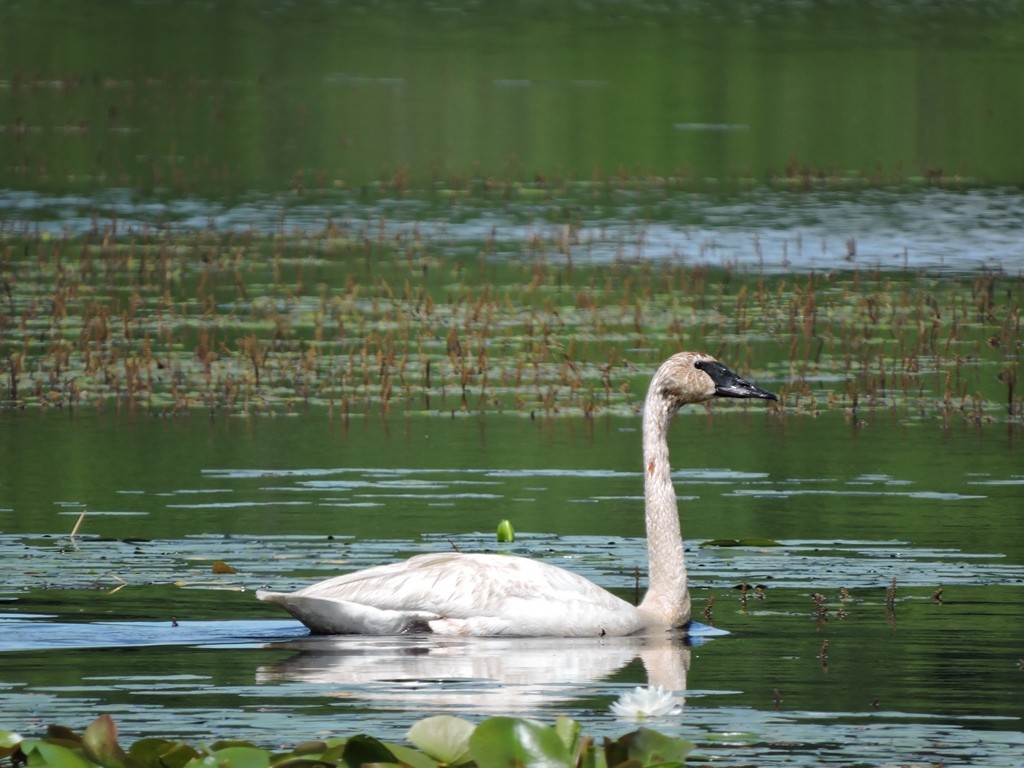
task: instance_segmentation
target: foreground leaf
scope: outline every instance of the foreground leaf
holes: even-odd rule
[[[14,732],[0,729],[0,760],[5,759],[19,749],[19,745],[23,743],[23,738],[18,734]]]
[[[22,750],[28,759],[30,764],[38,762],[30,756],[34,753],[41,759],[42,763],[53,768],[91,768],[91,764],[77,752],[66,747],[42,741],[31,740],[23,743]]]
[[[91,723],[86,729],[82,737],[82,744],[86,757],[104,768],[134,768],[137,764],[122,750],[117,741],[117,730],[113,720],[109,715],[102,715]]]
[[[348,739],[341,754],[341,760],[351,766],[360,766],[367,763],[395,763],[396,759],[393,754],[382,742],[375,738],[364,734],[358,734]]]
[[[574,720],[565,716],[558,716],[554,727],[556,732],[571,755],[577,755],[582,726]]]
[[[233,768],[270,768],[270,757],[267,751],[252,746],[233,746],[217,750],[207,759],[212,759],[215,766],[229,766]]]
[[[470,739],[470,751],[479,768],[508,768],[516,766],[529,766],[533,768],[564,768],[573,766],[572,757],[561,738],[554,728],[547,727],[535,721],[505,717],[495,717],[484,721],[476,728]]]
[[[159,738],[144,738],[132,744],[128,751],[129,757],[145,766],[153,768],[183,768],[186,764],[200,756],[199,752],[191,746]]]
[[[407,733],[407,739],[431,758],[445,765],[459,765],[470,761],[470,738],[474,730],[474,724],[461,718],[447,715],[441,715],[423,719],[414,724]]]
[[[73,748],[69,745],[73,744],[79,747],[81,746],[82,737],[69,728],[58,725],[52,724],[47,727],[47,733],[46,740],[51,743],[60,743]]]
[[[647,766],[662,765],[682,765],[686,756],[693,748],[693,744],[683,740],[669,737],[651,729],[640,728],[607,745],[608,765],[618,765],[628,761],[637,765]]]
[[[405,768],[438,768],[444,764],[426,754],[425,752],[402,745],[389,743],[386,746],[394,755],[397,762]]]

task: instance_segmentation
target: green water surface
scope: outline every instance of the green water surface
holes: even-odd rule
[[[6,4],[0,11],[0,187],[84,192],[103,186],[216,197],[256,189],[273,192],[382,181],[399,189],[433,183],[458,187],[470,178],[522,181],[565,177],[680,176],[699,186],[705,178],[797,181],[822,174],[863,176],[881,183],[910,178],[964,178],[978,184],[1019,184],[1022,180],[1021,132],[1024,127],[1024,18],[1019,2],[945,3],[636,3],[340,3],[305,3],[71,3]]]
[[[398,740],[424,714],[574,716],[595,734],[620,735],[636,725],[613,720],[608,705],[635,685],[662,684],[686,697],[682,713],[648,725],[695,741],[706,759],[729,765],[1017,765],[1024,750],[1020,629],[1024,614],[1024,491],[1020,388],[1024,86],[1024,10],[1019,2],[500,3],[70,2],[0,3],[0,728],[38,736],[53,721],[80,729],[101,712],[112,713],[126,742],[145,735],[292,745],[318,735],[370,734]],[[642,641],[446,643],[427,638],[316,640],[254,595],[429,551],[499,551],[551,561],[635,600],[645,561],[638,405],[655,365],[682,347],[703,347],[782,398],[779,405],[721,403],[680,413],[670,438],[696,617],[732,633],[691,645]],[[515,524],[517,541],[499,546],[493,532],[502,518]]]

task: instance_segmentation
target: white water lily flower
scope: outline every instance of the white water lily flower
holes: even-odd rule
[[[672,693],[659,686],[638,687],[621,695],[618,700],[611,705],[610,709],[613,714],[624,719],[641,719],[676,714],[682,711],[679,701]]]

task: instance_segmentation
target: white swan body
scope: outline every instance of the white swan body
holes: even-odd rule
[[[527,558],[495,554],[445,553],[422,554],[401,562],[376,567],[337,577],[289,594],[259,592],[260,599],[277,602],[318,633],[388,635],[427,630],[441,635],[496,636],[575,636],[628,635],[644,627],[636,608],[573,572]],[[551,630],[555,621],[562,627],[557,633]]]
[[[539,561],[497,554],[437,553],[419,555],[402,562],[379,566],[329,579],[291,593],[256,591],[258,599],[278,604],[318,634],[392,635],[414,632],[472,636],[622,636],[653,629],[665,630],[686,625],[691,615],[676,497],[670,474],[667,434],[672,417],[681,406],[721,396],[777,400],[775,395],[750,384],[708,355],[683,351],[666,360],[653,377],[644,406],[643,445],[649,580],[648,592],[639,606],[634,606],[575,573]]]

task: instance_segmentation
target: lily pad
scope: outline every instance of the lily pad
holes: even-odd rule
[[[608,765],[618,765],[628,761],[633,764],[645,766],[664,765],[683,765],[687,754],[693,749],[694,745],[686,741],[666,736],[651,729],[641,728],[623,736],[607,746]]]
[[[117,741],[117,730],[113,720],[109,715],[102,715],[91,723],[86,729],[82,737],[82,743],[86,756],[91,760],[104,768],[132,768],[138,764],[123,751]]]
[[[507,717],[494,717],[483,721],[476,729],[470,739],[471,754],[480,768],[507,768],[511,766],[530,766],[534,768],[568,768],[573,765],[573,760],[561,737],[555,729],[534,721]]]
[[[396,763],[395,756],[382,742],[375,738],[364,734],[358,734],[347,740],[340,758],[349,765],[362,765],[368,763]]]
[[[128,751],[129,756],[143,765],[152,766],[160,766],[160,768],[181,768],[194,759],[200,757],[200,753],[194,748],[186,744],[178,743],[163,738],[144,738],[132,744]]]
[[[232,768],[270,768],[270,754],[265,750],[250,746],[233,746],[215,751],[211,756],[215,765],[220,766],[228,765]]]
[[[30,746],[26,743],[23,747],[23,751],[27,756],[34,752],[41,758],[43,764],[57,768],[91,768],[91,764],[77,752],[60,745],[52,744],[45,741],[33,741]],[[29,761],[30,765],[35,762],[31,757]]]
[[[407,737],[409,741],[433,759],[445,765],[457,765],[471,761],[470,746],[470,738],[474,730],[474,724],[461,718],[447,715],[441,715],[423,719],[414,724],[408,732]]]
[[[781,543],[772,539],[752,537],[754,538],[731,539],[733,538],[719,538],[702,542],[700,547],[781,547]]]

